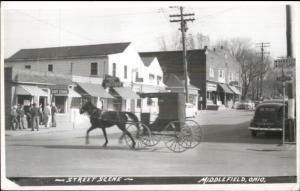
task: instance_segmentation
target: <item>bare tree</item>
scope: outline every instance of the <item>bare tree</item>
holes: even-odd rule
[[[270,63],[269,58],[268,60],[266,59],[262,66],[261,60],[260,56],[256,53],[254,48],[252,47],[252,43],[250,39],[240,38],[232,38],[234,39],[226,40],[220,40],[214,45],[218,47],[222,46],[224,50],[226,50],[230,55],[234,57],[241,67],[241,73],[240,71],[242,82],[242,100],[246,99],[248,95],[249,88],[253,88],[252,89],[256,87],[256,79],[261,73],[262,71],[263,78],[269,69]],[[251,91],[252,94],[251,98],[253,95],[253,91]]]

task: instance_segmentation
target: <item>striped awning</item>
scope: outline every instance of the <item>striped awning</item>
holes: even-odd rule
[[[110,94],[106,92],[104,88],[103,89],[102,85],[98,84],[84,83],[78,83],[80,82],[76,83],[88,94],[91,96],[105,98],[114,98],[114,97],[110,95]]]
[[[229,86],[230,88],[234,93],[234,94],[239,95],[241,95],[241,92],[234,86]]]
[[[38,87],[37,86],[25,85],[20,85],[16,86],[16,95],[24,95],[39,96],[43,96],[47,97],[48,96],[47,93]]]
[[[138,99],[140,98],[135,92],[134,93],[130,87],[117,87],[113,88],[119,96],[123,98],[124,99]]]

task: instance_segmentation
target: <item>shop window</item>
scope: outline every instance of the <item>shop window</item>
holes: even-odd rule
[[[141,99],[137,99],[137,108],[141,108]]]
[[[96,62],[92,63],[91,62],[90,69],[91,69],[90,74],[93,75],[98,75],[98,63],[94,63]]]
[[[157,85],[159,85],[162,80],[162,77],[161,76],[157,76]]]
[[[147,98],[147,105],[150,106],[153,104],[153,100],[151,98]]]
[[[113,72],[112,70],[113,74],[112,72],[113,77],[116,77],[116,63],[113,63]]]
[[[81,106],[81,98],[79,97],[72,97],[71,104],[71,108],[80,108]]]
[[[48,65],[48,70],[49,72],[53,72],[53,65],[51,64]]]
[[[155,77],[153,74],[149,74],[149,80],[152,81],[156,78]]]
[[[31,65],[25,65],[25,69],[31,69]]]
[[[212,77],[214,77],[214,69],[212,68],[210,68],[209,72],[209,76]]]
[[[124,79],[127,79],[127,66],[125,64],[124,69]]]

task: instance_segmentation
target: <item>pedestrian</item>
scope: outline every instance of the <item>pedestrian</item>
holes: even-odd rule
[[[32,120],[33,120],[32,130],[33,132],[35,127],[37,130],[38,132],[39,130],[40,110],[36,103],[35,104],[34,102],[33,107],[31,111]]]
[[[44,118],[45,128],[46,128],[50,127],[51,115],[51,108],[49,104],[47,103],[45,108],[44,109]]]
[[[51,111],[52,123],[52,127],[56,127],[56,117],[57,109],[54,102],[53,102],[51,107]]]
[[[16,109],[18,108],[15,106],[13,106],[11,112],[11,130],[16,130],[18,128],[19,124],[18,125],[17,114],[18,116]]]
[[[43,106],[41,103],[39,107],[40,115],[40,119],[39,123],[40,125],[44,125],[44,119],[43,110]]]
[[[25,129],[25,114],[24,110],[23,105],[18,105],[18,107],[16,111],[17,111],[17,118],[19,126],[19,129]]]
[[[32,125],[33,119],[32,118],[31,111],[33,107],[31,103],[29,106],[24,107],[24,111],[26,116],[27,122],[27,128],[31,128],[32,130],[33,123]]]

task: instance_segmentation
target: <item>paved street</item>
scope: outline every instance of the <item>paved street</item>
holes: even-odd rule
[[[296,175],[296,152],[295,145],[289,145],[279,146],[281,138],[277,135],[269,136],[262,135],[253,139],[247,129],[250,120],[253,114],[251,111],[241,111],[231,110],[229,111],[201,111],[195,120],[200,123],[204,133],[204,138],[201,144],[195,148],[182,153],[174,153],[170,151],[161,144],[155,146],[151,148],[135,151],[130,149],[125,143],[119,145],[118,138],[121,134],[113,129],[108,129],[109,144],[107,148],[100,147],[104,142],[101,130],[96,130],[91,133],[90,144],[85,146],[85,139],[84,139],[86,128],[76,128],[72,130],[68,130],[60,131],[61,126],[54,130],[44,133],[42,128],[39,133],[31,133],[15,136],[12,134],[6,137],[6,164],[7,176],[80,176],[121,175],[126,176],[141,175],[147,176],[154,175],[158,176],[171,175],[206,175],[269,176],[291,176]]]

